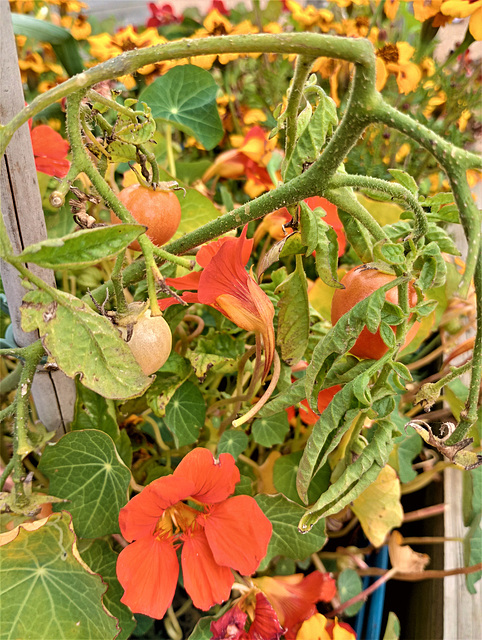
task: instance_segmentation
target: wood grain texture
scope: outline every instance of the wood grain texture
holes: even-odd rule
[[[28,245],[47,238],[47,234],[29,130],[25,123],[13,136],[0,167],[0,202],[7,230],[15,252],[20,252]],[[48,429],[64,433],[73,417],[75,394],[75,383],[60,371],[48,372],[39,369],[39,374],[35,376],[32,391],[39,418]],[[6,123],[24,107],[24,98],[8,0],[0,0],[0,123]],[[25,292],[18,271],[0,259],[1,275],[12,321],[15,341],[20,346],[25,346],[38,339],[38,332],[24,332],[20,325],[20,305]],[[28,264],[29,269],[50,285],[55,287],[55,279],[53,271]]]

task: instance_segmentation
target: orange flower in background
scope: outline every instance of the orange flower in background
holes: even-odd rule
[[[215,176],[234,179],[247,178],[245,185],[245,190],[251,197],[255,197],[275,186],[266,168],[272,156],[273,151],[276,145],[276,138],[268,140],[266,132],[259,126],[253,126],[240,141],[233,135],[230,140],[237,148],[226,151],[218,155],[214,163],[206,172],[203,177],[203,182],[206,182]]]
[[[243,495],[233,496],[236,483],[240,481],[240,473],[231,454],[221,454],[217,461],[208,449],[199,448],[193,450],[184,457],[171,476],[163,476],[147,486],[120,511],[119,521],[122,534],[130,544],[120,552],[117,562],[117,576],[125,592],[121,600],[135,613],[141,613],[159,619],[164,616],[173,599],[179,575],[179,566],[176,550],[182,545],[181,559],[184,585],[196,608],[207,610],[229,598],[234,579],[231,568],[246,576],[253,573],[266,553],[273,527],[252,497]],[[196,504],[196,508],[186,503],[188,500]]]
[[[440,9],[442,14],[451,18],[465,18],[470,17],[469,24],[469,30],[474,39],[478,41],[482,40],[482,0],[443,0]]]
[[[66,157],[69,150],[69,144],[60,134],[53,130],[50,126],[41,124],[31,129],[31,121],[29,121],[30,132],[36,167],[37,171],[44,173],[51,176],[62,178],[66,176],[70,167],[70,163]]]
[[[221,312],[224,316],[243,329],[255,332],[257,342],[261,336],[265,350],[264,377],[268,374],[273,360],[275,348],[275,340],[273,323],[274,308],[272,303],[256,282],[251,273],[247,273],[245,267],[249,260],[254,241],[246,239],[247,224],[238,238],[226,237],[202,246],[195,258],[204,271],[193,272],[178,278],[167,278],[165,283],[184,292],[181,297],[187,303],[200,303],[209,305]],[[177,302],[175,298],[159,299],[159,305],[162,310]]]
[[[294,640],[296,632],[303,622],[317,612],[316,605],[319,601],[330,602],[336,594],[336,582],[329,574],[315,571],[306,576],[301,573],[295,575],[254,578],[253,582],[266,596],[276,613],[280,624],[286,629],[285,634],[286,640]]]
[[[356,635],[354,630],[347,623],[339,622],[336,617],[334,621],[328,619],[320,613],[317,613],[304,622],[296,636],[296,640],[356,640]]]

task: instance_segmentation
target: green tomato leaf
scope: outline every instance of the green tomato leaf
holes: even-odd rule
[[[335,230],[321,219],[318,219],[318,232],[315,259],[315,263],[317,272],[322,281],[329,286],[335,288],[344,288],[337,278],[338,254],[338,239]]]
[[[55,269],[66,269],[72,267],[86,267],[96,264],[105,258],[116,255],[146,230],[145,226],[133,224],[123,224],[83,230],[67,235],[62,238],[49,239],[28,246],[19,256],[25,262],[34,263],[46,268]]]
[[[177,128],[194,136],[208,150],[213,149],[219,142],[224,134],[216,103],[216,98],[218,87],[210,73],[194,65],[175,66],[164,75],[159,77],[140,93],[140,99],[147,103],[151,108],[153,117],[173,125]]]
[[[396,181],[411,192],[412,194],[417,195],[418,191],[418,186],[414,178],[403,170],[391,168],[388,171]]]
[[[336,514],[358,497],[378,476],[381,470],[388,460],[389,454],[393,445],[392,434],[394,427],[390,420],[382,419],[372,426],[374,430],[372,439],[354,462],[346,468],[338,479],[319,498],[305,513],[300,520],[299,527],[300,531],[309,531],[321,518]],[[335,399],[342,393],[335,394]]]
[[[373,242],[368,230],[351,215],[341,208],[338,208],[338,215],[343,225],[346,239],[362,262],[365,263],[372,261],[373,257]]]
[[[423,447],[423,442],[421,437],[412,427],[408,427],[405,433],[394,439],[394,448],[390,455],[390,463],[398,473],[401,483],[406,483],[411,481],[417,476],[417,472],[412,467],[412,462],[420,453]]]
[[[270,447],[274,445],[283,443],[286,435],[289,431],[290,428],[286,412],[283,411],[268,418],[257,418],[252,425],[252,435],[254,440],[259,444],[266,447]]]
[[[400,636],[401,628],[400,622],[396,614],[390,611],[388,615],[388,618],[383,640],[399,640]]]
[[[105,605],[109,612],[118,619],[121,632],[115,640],[128,640],[136,626],[136,621],[132,613],[128,607],[119,601],[123,595],[124,591],[117,578],[116,573],[116,565],[118,554],[114,551],[106,540],[100,539],[88,541],[88,545],[80,549],[82,558],[92,571],[100,575],[108,587],[107,591],[103,599]]]
[[[128,346],[120,336],[119,332],[106,317],[99,315],[77,298],[61,291],[56,291],[54,300],[47,292],[36,290],[26,294],[21,307],[22,327],[25,331],[39,330],[43,345],[62,371],[69,377],[74,378],[78,375],[85,386],[106,398],[121,399],[141,395],[151,383],[151,379],[144,375],[140,367],[135,360]]]
[[[314,213],[314,211],[310,208],[306,202],[302,201],[300,204],[299,217],[300,215],[301,239],[302,244],[306,246],[306,255],[311,255],[316,248],[318,243],[318,224],[317,222],[318,218]]]
[[[296,270],[289,275],[287,279],[276,288],[276,293],[281,295],[278,305],[279,309],[278,320],[277,343],[280,347],[282,359],[291,366],[299,362],[302,358],[307,347],[309,336],[309,308],[306,275],[304,271],[301,255],[296,255]]]
[[[303,508],[289,501],[282,496],[271,496],[260,494],[254,498],[273,525],[273,531],[266,555],[257,571],[264,571],[273,557],[280,555],[300,561],[322,548],[326,541],[325,526],[323,521],[318,522],[308,534],[302,536],[298,528],[298,522],[303,512]]]
[[[13,638],[34,638],[40,640],[50,640],[57,638],[100,640],[115,639],[119,631],[116,619],[103,607],[102,600],[106,587],[99,575],[94,574],[82,560],[76,547],[76,538],[69,513],[52,514],[45,523],[38,527],[42,521],[26,523],[19,528],[14,539],[0,547],[0,567],[2,603],[2,614],[0,622],[0,639],[7,640]]]
[[[195,442],[198,438],[201,430],[203,428],[206,412],[206,405],[202,394],[198,387],[188,381],[182,384],[176,391],[169,402],[166,407],[165,423],[174,437],[176,448]]]
[[[120,509],[127,503],[127,492],[131,476],[129,469],[122,462],[110,437],[101,431],[89,429],[67,433],[54,445],[45,448],[38,468],[50,479],[49,494],[69,501],[67,508],[72,515],[76,532],[81,537],[94,538],[119,532],[118,517]]]

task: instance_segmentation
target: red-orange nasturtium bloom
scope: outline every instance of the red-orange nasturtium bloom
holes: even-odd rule
[[[232,569],[243,575],[248,575],[254,572],[265,555],[272,531],[272,525],[252,497],[244,495],[232,496],[240,475],[231,454],[222,454],[216,460],[208,449],[196,448],[186,455],[170,476],[164,476],[150,483],[120,511],[119,520],[122,535],[130,544],[120,552],[117,562],[117,576],[125,592],[121,600],[135,612],[159,619],[164,616],[173,599],[178,579],[179,567],[176,550],[182,545],[181,560],[184,585],[196,608],[207,610],[215,604],[223,602],[229,598],[234,579]]]
[[[31,129],[31,121],[29,121],[30,132],[36,167],[37,171],[44,173],[51,176],[62,178],[66,176],[70,167],[70,163],[66,157],[69,150],[69,143],[57,132],[49,126],[42,124]]]
[[[196,257],[196,261],[204,269],[199,272],[193,272],[178,278],[166,278],[167,284],[184,292],[181,297],[188,303],[200,303],[212,306],[241,328],[255,333],[257,337],[262,336],[265,353],[264,378],[268,373],[274,356],[275,346],[275,339],[273,323],[274,308],[272,303],[245,267],[249,260],[254,240],[246,238],[247,224],[238,238],[226,237],[202,246]],[[173,297],[159,300],[160,309],[164,309],[177,302]]]
[[[282,636],[289,640],[293,640],[302,623],[316,613],[316,602],[329,602],[336,595],[336,582],[328,573],[315,571],[306,576],[301,573],[287,576],[264,577],[251,579],[252,588],[239,598],[234,607],[217,620],[212,623],[210,628],[213,635],[213,640],[228,638],[235,640],[258,640],[259,638],[276,640]],[[249,621],[249,628],[245,631],[245,624]],[[226,635],[229,629],[233,635]]]

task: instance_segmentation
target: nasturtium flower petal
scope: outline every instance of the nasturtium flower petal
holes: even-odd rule
[[[204,504],[213,504],[225,500],[234,493],[236,483],[240,481],[240,473],[235,464],[234,458],[229,454],[221,454],[217,461],[209,450],[204,448],[196,448],[178,464],[172,477],[180,479],[186,477],[193,483],[193,490],[190,497]]]
[[[121,532],[125,539],[130,542],[153,534],[157,523],[165,509],[189,497],[194,490],[194,485],[189,478],[174,478],[174,476],[164,476],[147,485],[139,494],[134,497],[120,510],[119,521]]]
[[[227,566],[220,566],[215,560],[203,529],[192,532],[187,532],[182,536],[183,544],[181,559],[182,564],[184,587],[191,598],[195,607],[204,611],[208,610],[215,604],[219,604],[229,599],[234,579],[232,572]]]
[[[214,557],[219,565],[231,567],[243,575],[249,575],[255,571],[266,554],[268,545],[272,532],[272,524],[251,496],[239,495],[213,506],[209,514],[203,516],[206,535]]]
[[[131,544],[122,550],[118,558],[116,570],[118,579],[124,590],[124,594],[120,601],[128,606],[135,612],[159,619],[164,616],[173,599],[177,583],[179,571],[179,566],[175,549],[170,542],[158,539],[153,536],[147,536]]]

